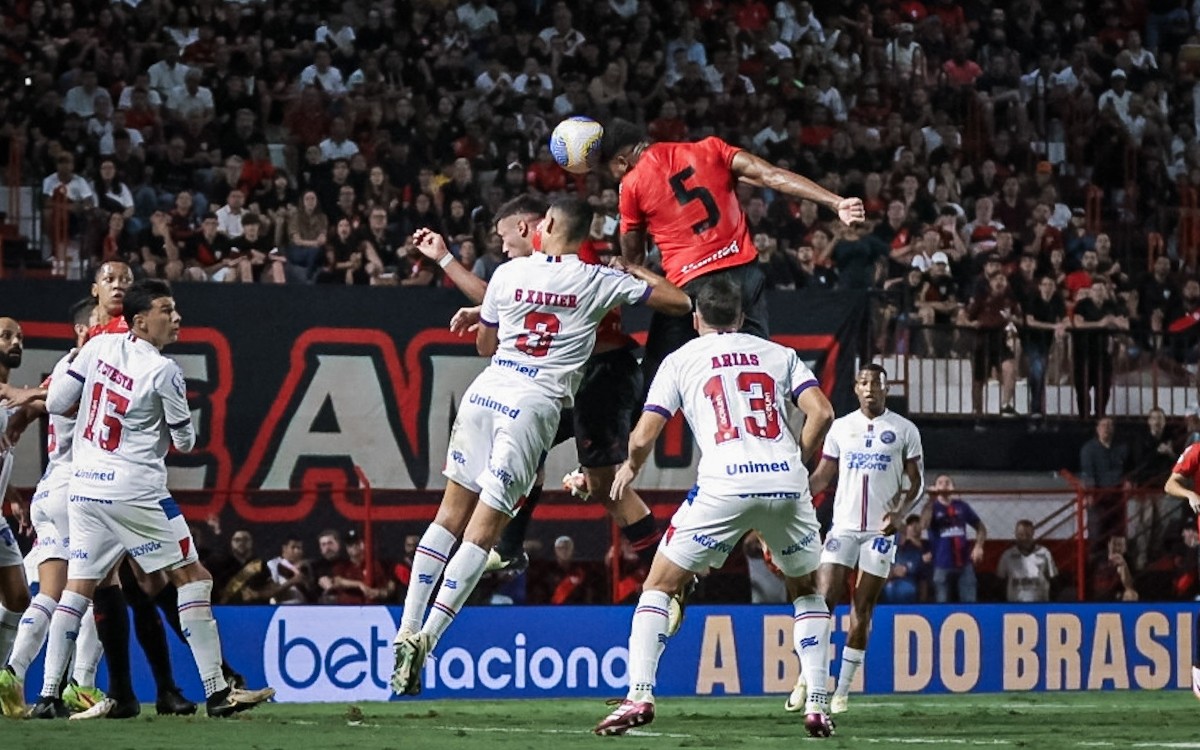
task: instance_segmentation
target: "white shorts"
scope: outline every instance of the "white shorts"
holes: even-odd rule
[[[444,472],[447,478],[480,495],[481,502],[511,517],[516,514],[525,495],[534,482],[542,453],[548,449],[556,432],[561,410],[561,402],[539,391],[513,388],[513,381],[484,371],[473,383],[464,395],[450,436]]]
[[[23,558],[14,534],[6,520],[0,517],[0,567],[23,566]]]
[[[862,572],[887,580],[896,555],[895,535],[883,535],[877,531],[841,530],[835,527],[828,532],[820,560],[821,564],[838,564],[852,569],[857,568]]]
[[[147,573],[180,567],[198,560],[190,531],[179,507],[172,497],[144,497],[134,500],[111,500],[87,497],[72,493],[69,498],[70,556],[68,563],[68,577],[72,579],[102,580],[126,552]]]
[[[772,551],[776,563],[785,576],[796,577],[816,571],[820,556],[819,524],[808,493],[781,493],[741,496],[716,496],[707,494],[701,489],[691,500],[684,503],[673,516],[659,546],[659,551],[672,562],[685,569],[697,573],[721,566],[740,539],[751,529],[757,530]]]
[[[31,503],[30,516],[37,538],[36,548],[41,560],[54,559],[66,561],[70,558],[68,507],[69,484],[71,473],[70,465],[63,465],[55,468],[38,483]]]

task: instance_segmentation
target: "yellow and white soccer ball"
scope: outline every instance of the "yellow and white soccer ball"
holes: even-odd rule
[[[560,122],[552,131],[549,142],[550,151],[557,163],[566,171],[576,174],[586,173],[598,162],[601,143],[604,131],[600,123],[588,117],[574,116]]]

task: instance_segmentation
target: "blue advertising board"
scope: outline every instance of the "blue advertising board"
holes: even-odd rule
[[[853,689],[874,694],[1177,688],[1189,686],[1195,604],[1119,604],[886,606],[878,608],[866,660]],[[627,639],[632,607],[469,607],[462,612],[425,668],[423,699],[472,698],[614,697],[624,693],[627,679]],[[400,608],[315,606],[279,607],[216,607],[226,659],[254,685],[274,685],[282,702],[388,701],[392,643]],[[661,663],[656,692],[662,696],[786,694],[796,679],[799,664],[791,645],[792,612],[788,606],[692,606],[680,632],[670,641]],[[179,685],[195,700],[202,695],[189,650],[172,636],[172,656]],[[143,701],[156,695],[151,675],[134,649],[135,687]],[[836,673],[848,617],[843,608],[835,621],[831,665]],[[40,658],[26,678],[27,693],[33,698],[42,679]]]

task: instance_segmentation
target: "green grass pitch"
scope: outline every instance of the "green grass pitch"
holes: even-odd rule
[[[764,698],[662,698],[655,723],[623,737],[603,738],[590,735],[591,726],[607,712],[604,702],[580,700],[408,702],[345,704],[272,704],[230,720],[155,717],[151,705],[139,719],[124,721],[53,722],[0,720],[0,746],[40,750],[73,747],[83,750],[168,750],[205,749],[302,750],[330,748],[396,750],[510,750],[618,747],[622,750],[681,748],[794,748],[799,741],[835,748],[946,748],[1001,747],[1071,750],[1090,748],[1200,748],[1200,703],[1186,690],[937,696],[909,695],[851,697],[850,712],[839,717],[836,736],[826,740],[811,740],[804,735],[801,715],[783,712],[783,696]]]

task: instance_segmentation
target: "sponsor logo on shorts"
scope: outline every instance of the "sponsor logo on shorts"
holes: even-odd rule
[[[106,471],[108,472],[81,469],[74,472],[74,478],[91,481],[106,482],[111,482],[115,481],[115,470]]]
[[[94,498],[76,495],[71,495],[69,499],[72,502],[76,502],[83,503],[87,502],[104,504],[109,505],[113,504],[113,500],[107,499]]]
[[[150,541],[132,548],[128,550],[130,557],[135,559],[145,555],[162,549],[162,544],[155,541]]]
[[[31,500],[31,504],[36,503],[41,500],[49,496],[50,492],[49,490],[43,490],[35,493]]]
[[[798,553],[807,548],[815,540],[816,532],[811,532],[792,544],[786,547],[780,552],[781,556],[786,556]]]
[[[841,546],[840,540],[836,538],[830,538],[826,541],[825,548],[826,550],[832,552],[836,552],[840,550]]]
[[[728,475],[749,474],[783,472],[788,472],[791,470],[788,461],[780,462],[753,462],[737,464],[727,464],[726,471]]]
[[[802,650],[818,646],[819,644],[819,639],[815,636],[808,636],[800,640],[801,651]]]
[[[90,559],[86,550],[78,549],[72,549],[69,554],[71,559],[78,560],[85,560]]]
[[[492,360],[495,365],[513,370],[519,374],[524,375],[530,378],[536,378],[541,368],[529,366],[512,360],[496,358]]]
[[[693,541],[700,545],[712,550],[716,550],[727,554],[733,551],[733,545],[723,542],[708,535],[702,534],[695,534],[692,538]]]
[[[520,408],[514,408],[481,394],[471,394],[469,398],[469,403],[483,407],[497,412],[505,416],[515,419],[520,415]]]
[[[880,439],[884,444],[889,444],[893,443],[896,439],[896,434],[890,430],[886,430],[881,434]]]
[[[458,464],[462,465],[466,465],[466,460],[464,456],[461,451],[457,450],[453,450],[450,455],[453,461]]]
[[[505,487],[510,487],[515,482],[515,478],[506,470],[500,467],[493,466],[489,466],[489,470],[491,474],[500,480]]]

